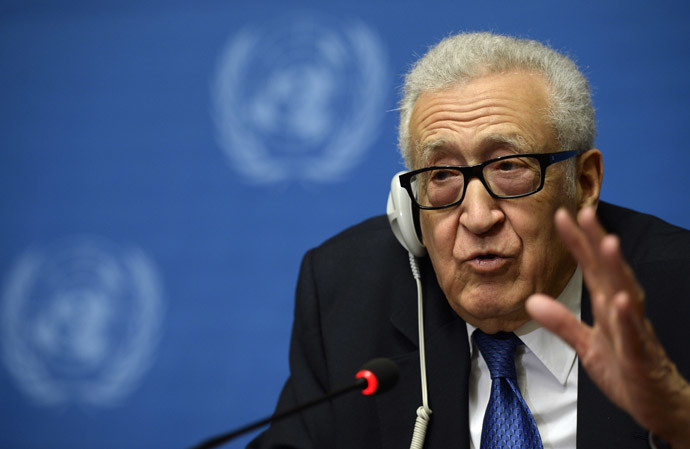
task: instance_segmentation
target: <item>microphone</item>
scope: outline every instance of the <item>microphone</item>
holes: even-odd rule
[[[356,382],[332,391],[323,396],[319,397],[288,410],[273,415],[232,431],[209,439],[190,449],[209,449],[217,447],[241,435],[271,422],[282,419],[318,404],[329,400],[355,389],[361,389],[363,395],[371,395],[383,393],[391,389],[397,382],[399,375],[398,367],[392,360],[385,358],[377,358],[369,361],[355,374]]]

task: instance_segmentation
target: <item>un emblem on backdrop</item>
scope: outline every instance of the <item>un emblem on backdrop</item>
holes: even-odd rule
[[[7,367],[21,389],[38,403],[52,405],[75,403],[94,406],[116,405],[134,389],[151,364],[154,351],[160,336],[163,313],[160,281],[153,264],[140,249],[128,247],[121,247],[103,239],[94,237],[82,237],[60,242],[42,250],[28,250],[18,260],[7,278],[2,303],[3,357]]]
[[[297,179],[319,182],[335,180],[357,164],[377,136],[380,123],[385,113],[385,102],[388,90],[386,51],[374,31],[360,21],[333,18],[315,14],[302,14],[259,25],[245,27],[229,40],[219,57],[212,89],[213,113],[219,143],[233,167],[254,182],[265,184]]]

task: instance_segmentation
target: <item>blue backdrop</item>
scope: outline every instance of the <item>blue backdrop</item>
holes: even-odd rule
[[[4,1],[0,7],[0,211],[0,448],[185,448],[208,436],[271,413],[287,372],[287,355],[295,282],[302,253],[341,229],[384,210],[390,177],[402,167],[396,149],[397,103],[402,74],[426,48],[453,31],[488,30],[542,40],[573,56],[591,80],[598,116],[598,147],[603,151],[606,168],[603,199],[658,215],[672,223],[690,228],[690,211],[687,206],[690,42],[688,2],[659,1],[559,2],[550,1],[418,2],[229,1],[225,2],[134,1]],[[248,437],[226,447],[244,447]]]

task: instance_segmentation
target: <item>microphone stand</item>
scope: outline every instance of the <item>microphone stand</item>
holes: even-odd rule
[[[211,438],[200,444],[190,449],[211,449],[219,446],[241,435],[271,422],[279,420],[318,404],[329,400],[355,389],[362,389],[366,387],[369,382],[364,378],[358,378],[356,382],[352,384],[330,392],[326,395],[317,398],[302,404],[292,409],[283,412],[277,413],[265,418],[230,432]]]

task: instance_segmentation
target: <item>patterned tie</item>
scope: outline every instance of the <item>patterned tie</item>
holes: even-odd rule
[[[506,449],[510,448],[531,449],[543,449],[539,432],[533,417],[519,390],[514,359],[516,347],[522,343],[515,334],[502,332],[492,335],[488,335],[478,329],[474,333],[475,341],[487,364],[492,378],[491,396],[484,417],[481,438],[481,449]]]

